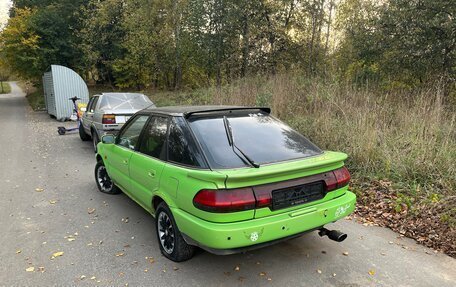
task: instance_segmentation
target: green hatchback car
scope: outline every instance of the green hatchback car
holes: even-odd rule
[[[162,254],[173,261],[183,261],[192,257],[196,247],[218,254],[231,254],[265,246],[315,230],[319,230],[319,234],[337,241],[343,241],[347,235],[336,230],[327,230],[324,226],[350,214],[355,209],[356,197],[348,188],[350,175],[344,164],[347,155],[339,152],[322,151],[302,135],[272,116],[269,108],[226,106],[187,106],[154,108],[143,110],[135,114],[123,127],[117,135],[105,135],[98,145],[97,162],[95,169],[96,182],[100,191],[111,194],[123,192],[155,217],[157,237]]]

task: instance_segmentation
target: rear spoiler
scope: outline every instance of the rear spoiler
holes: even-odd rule
[[[190,112],[185,112],[183,117],[188,118],[192,116],[192,115],[205,114],[217,113],[218,112],[233,111],[252,110],[261,111],[270,115],[271,109],[267,107],[226,107],[224,108],[217,108],[209,110],[194,111]]]

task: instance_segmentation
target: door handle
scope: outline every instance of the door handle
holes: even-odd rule
[[[148,176],[154,178],[156,174],[155,170],[151,170],[148,172]]]
[[[123,164],[128,164],[128,160],[124,159],[126,160],[123,160]]]

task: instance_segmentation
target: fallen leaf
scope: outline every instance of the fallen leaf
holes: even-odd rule
[[[320,274],[323,272],[319,269],[317,269],[316,272]]]
[[[117,253],[115,256],[118,257],[124,256],[124,253],[122,252]]]
[[[174,272],[175,271],[179,270],[179,268],[177,267],[173,267]]]
[[[369,270],[368,272],[371,276],[375,275],[375,270],[371,270],[373,269]]]
[[[93,276],[89,279],[94,280],[97,278],[94,276]]]
[[[20,254],[21,252],[21,250],[17,250],[16,253],[16,254]]]
[[[75,238],[68,238],[67,240],[70,242],[75,241]]]
[[[240,269],[239,265],[238,267],[237,265],[234,269],[235,271],[239,271]]]
[[[272,281],[272,278],[268,277],[267,279],[268,281]]]
[[[64,253],[65,252],[60,251],[58,252],[56,252],[52,254],[51,259],[55,259],[54,258],[62,256]]]
[[[57,200],[49,200],[50,205],[51,204],[53,204],[57,203]]]
[[[88,214],[93,214],[95,212],[95,208],[88,208]]]
[[[349,254],[347,251],[342,253],[344,256],[348,256]]]
[[[26,272],[34,272],[35,268],[33,266],[31,267],[26,268]]]
[[[80,278],[82,280],[86,278],[86,276],[85,275],[81,275]]]
[[[333,273],[333,277],[337,276],[336,275],[336,273]]]
[[[265,276],[267,274],[265,272],[261,272],[260,271],[259,276]]]
[[[42,188],[36,188],[35,191],[38,192],[42,192],[45,190]]]

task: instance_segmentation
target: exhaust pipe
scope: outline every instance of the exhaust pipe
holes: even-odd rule
[[[325,228],[321,228],[318,233],[321,237],[326,236],[328,236],[328,238],[337,242],[341,242],[345,240],[347,238],[347,234],[341,232],[337,230],[329,230]]]

